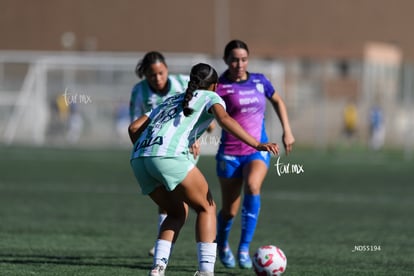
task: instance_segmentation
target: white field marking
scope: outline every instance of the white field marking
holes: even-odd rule
[[[139,185],[134,183],[125,183],[124,189],[119,188],[101,187],[95,187],[91,188],[83,187],[74,187],[68,184],[67,186],[56,185],[56,182],[46,182],[42,181],[41,183],[36,182],[29,185],[16,185],[12,182],[0,183],[0,191],[10,192],[35,193],[37,192],[42,193],[63,193],[86,194],[97,194],[120,195],[129,195],[133,194],[140,193]]]
[[[395,197],[380,195],[361,195],[341,193],[332,193],[322,194],[312,193],[290,192],[277,192],[271,193],[267,192],[262,194],[262,197],[266,198],[270,198],[275,200],[288,201],[294,201],[317,202],[324,202],[341,204],[345,203],[381,205],[397,204],[400,205],[414,205],[414,201],[408,198],[403,198],[399,197],[397,200]]]
[[[345,204],[349,203],[356,204],[385,205],[396,205],[400,206],[405,205],[411,206],[414,205],[414,201],[407,197],[403,198],[400,197],[397,199],[391,196],[377,195],[363,195],[340,193],[330,193],[324,194],[296,192],[268,192],[261,194],[262,198],[284,201],[292,201],[333,203],[338,204]],[[37,193],[35,192],[48,193],[61,193],[84,194],[117,195],[122,195],[141,194],[138,183],[133,182],[127,183],[123,186],[111,187],[74,187],[70,185],[64,186],[56,185],[56,182],[43,182],[31,183],[33,185],[16,185],[12,182],[0,183],[0,191],[8,192]]]
[[[51,154],[47,152],[42,153],[38,154],[31,154],[30,151],[15,152],[11,154],[0,154],[0,160],[11,161],[11,160],[16,161],[57,161],[55,162],[64,161],[80,161],[78,162],[90,161],[94,163],[110,163],[121,162],[125,161],[128,165],[130,154],[130,152],[125,152],[124,158],[115,160],[110,158],[110,154],[104,153],[102,157],[98,155],[91,155],[89,151],[86,150],[75,155],[67,154],[65,150],[60,151],[62,152],[57,151]]]
[[[370,165],[374,164],[376,165],[389,163],[389,158],[388,160],[386,156],[380,155],[382,156],[373,156],[375,155],[369,156],[348,155],[337,158],[332,158],[331,162],[337,164],[359,164],[361,163]]]

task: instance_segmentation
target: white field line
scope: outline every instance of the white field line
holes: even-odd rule
[[[56,193],[89,194],[114,195],[123,195],[140,194],[139,185],[134,183],[126,183],[121,187],[116,188],[102,187],[95,187],[91,188],[83,187],[74,187],[70,185],[64,186],[58,185],[54,182],[33,183],[30,185],[16,185],[11,182],[6,183],[0,183],[0,191],[8,192],[29,193]]]
[[[325,194],[297,192],[291,192],[281,191],[272,193],[267,192],[262,194],[262,198],[286,202],[296,202],[300,201],[304,202],[317,202],[341,204],[363,204],[386,205],[414,205],[414,201],[407,197],[399,197],[397,200],[395,196],[377,195],[367,195],[347,193],[327,193]],[[129,195],[133,194],[140,195],[141,193],[138,184],[129,182],[124,185],[119,185],[115,188],[107,187],[95,187],[91,188],[85,187],[74,187],[69,185],[64,187],[53,182],[34,183],[31,185],[16,185],[13,183],[0,183],[0,192],[36,193],[61,193],[84,194],[111,195]]]
[[[113,163],[126,162],[126,164],[129,164],[129,157],[131,156],[127,152],[122,159],[117,158],[116,160],[112,159],[106,155],[102,156],[102,158],[98,158],[95,156],[90,156],[86,150],[85,152],[80,155],[73,156],[69,154],[68,156],[64,151],[60,154],[51,154],[45,153],[40,156],[36,154],[31,156],[30,152],[26,153],[23,152],[18,154],[14,153],[10,155],[4,154],[0,154],[0,160],[3,161],[54,161],[58,162],[63,161],[72,161],[70,162],[77,161],[82,162],[89,161],[92,163]]]
[[[313,193],[291,192],[285,192],[281,191],[281,192],[270,193],[262,194],[262,197],[283,201],[291,201],[314,202],[322,202],[327,203],[346,204],[350,203],[357,204],[366,204],[389,205],[389,204],[396,205],[400,205],[404,204],[410,205],[414,205],[414,201],[408,198],[398,198],[398,201],[395,197],[382,195],[365,195],[348,193],[329,193],[323,194]]]

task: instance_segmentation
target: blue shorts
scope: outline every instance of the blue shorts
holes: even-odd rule
[[[265,151],[259,151],[249,155],[235,156],[237,155],[226,155],[219,152],[216,156],[216,172],[219,177],[228,178],[242,178],[243,174],[243,170],[244,166],[255,160],[260,160],[264,162],[269,169],[270,161],[270,153]]]

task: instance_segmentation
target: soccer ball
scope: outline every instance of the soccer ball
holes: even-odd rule
[[[276,246],[272,245],[265,245],[267,246],[262,246],[255,252],[253,260],[253,264],[256,275],[261,276],[278,276],[285,272],[287,264],[287,259],[285,255],[281,249]]]

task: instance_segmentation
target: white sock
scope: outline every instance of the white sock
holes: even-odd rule
[[[154,265],[160,265],[166,267],[168,263],[169,257],[171,252],[172,244],[170,241],[158,239],[156,242],[155,246],[154,259]]]
[[[216,257],[217,244],[216,243],[212,243],[198,242],[197,244],[197,248],[199,267],[199,271],[202,272],[214,272],[214,269]]]

